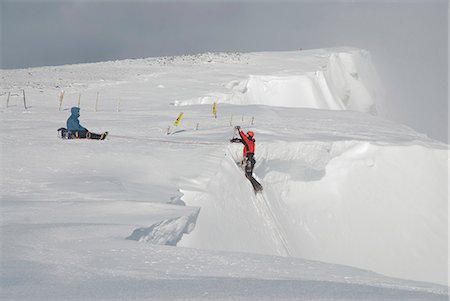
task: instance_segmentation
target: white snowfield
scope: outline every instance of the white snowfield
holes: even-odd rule
[[[1,297],[5,300],[448,300],[448,145],[432,140],[409,128],[378,117],[383,90],[367,51],[353,48],[336,48],[304,51],[260,53],[209,53],[192,56],[156,58],[15,70],[1,70]],[[254,174],[264,187],[263,193],[256,195],[237,163],[241,160],[242,144],[230,144],[235,124],[255,132],[257,161]],[[106,141],[58,139],[56,129],[63,127],[72,107],[79,103],[81,110],[80,123],[93,132],[110,131]],[[180,112],[184,113],[178,126],[172,125]],[[211,114],[214,101],[217,105],[217,119]],[[64,98],[60,109],[60,95],[63,90]]]

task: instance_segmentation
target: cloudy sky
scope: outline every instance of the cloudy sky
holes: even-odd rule
[[[154,1],[62,0],[58,1],[18,0],[0,0],[1,19],[0,54],[0,64],[3,69],[102,61],[116,59],[188,54],[210,51],[261,51],[307,49],[340,46],[353,46],[369,50],[386,90],[386,105],[389,110],[389,118],[408,125],[437,139],[448,142],[448,49],[448,21],[449,9],[447,0],[358,0],[274,1],[243,0],[225,1]]]

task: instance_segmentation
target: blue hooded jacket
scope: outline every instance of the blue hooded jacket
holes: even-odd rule
[[[79,111],[81,110],[77,107],[72,107],[71,110],[71,116],[68,118],[67,123],[67,128],[70,132],[81,131],[87,131],[87,129],[81,126],[79,121],[78,118],[80,116]]]

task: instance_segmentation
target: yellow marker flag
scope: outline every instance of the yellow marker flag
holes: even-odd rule
[[[182,112],[181,111],[174,123],[174,126],[178,126],[179,123],[184,113]]]
[[[216,102],[214,102],[212,112],[215,118],[217,117],[217,113]]]

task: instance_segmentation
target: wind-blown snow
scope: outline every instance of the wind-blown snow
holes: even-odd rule
[[[448,242],[448,147],[408,128],[374,116],[382,92],[367,51],[347,48],[295,52],[207,54],[172,58],[159,58],[16,70],[2,70],[1,99],[1,221],[1,294],[4,299],[45,300],[86,300],[90,299],[127,300],[169,299],[262,300],[447,300]],[[240,161],[241,145],[229,144],[234,124],[256,132],[256,176],[264,186],[264,192],[256,197],[236,161]],[[71,107],[79,103],[81,108],[81,123],[93,132],[110,131],[109,139],[104,141],[59,140],[55,130],[64,125]],[[185,113],[177,128],[172,123],[181,111]],[[210,113],[215,100],[218,104],[217,119]],[[59,96],[65,90],[64,103],[59,111]],[[27,110],[23,108],[23,88],[26,92]]]

